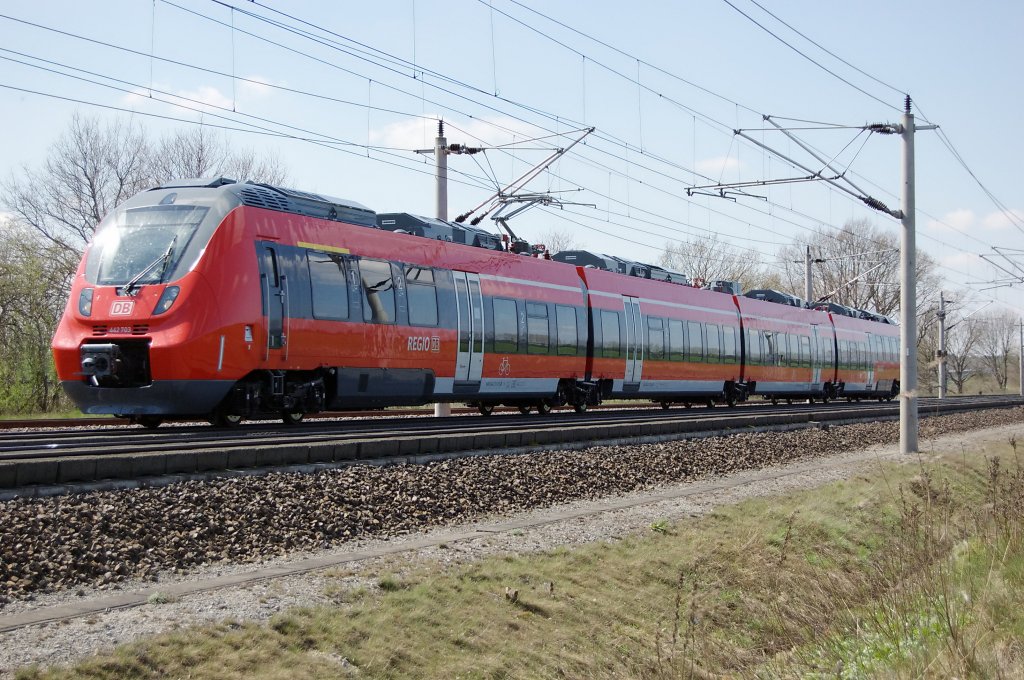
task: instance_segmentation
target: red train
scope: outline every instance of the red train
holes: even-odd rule
[[[405,215],[379,215],[358,204],[275,187],[220,180],[179,181],[141,193],[117,208],[100,224],[75,277],[68,305],[52,345],[63,388],[85,413],[123,415],[150,427],[169,417],[203,415],[220,424],[234,424],[245,418],[281,417],[289,424],[317,411],[448,402],[469,402],[486,414],[501,403],[544,412],[568,403],[580,411],[611,397],[670,403],[735,403],[756,394],[771,399],[892,398],[898,391],[898,329],[891,324],[706,290],[648,277],[652,269],[638,266],[631,276],[597,267],[539,259],[506,252],[495,235],[461,225]]]

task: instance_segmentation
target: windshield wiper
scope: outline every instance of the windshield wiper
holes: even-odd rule
[[[158,266],[162,265],[160,279],[162,279],[165,273],[175,246],[177,239],[177,234],[172,240],[165,252],[128,281],[122,289],[123,293],[130,296],[133,292],[141,279],[151,272]]]

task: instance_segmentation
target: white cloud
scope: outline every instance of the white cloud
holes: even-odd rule
[[[997,231],[1005,230],[1014,226],[1011,218],[1019,223],[1024,221],[1024,210],[1016,209],[1010,210],[1009,214],[1002,212],[992,212],[981,218],[969,209],[959,209],[947,213],[938,219],[929,220],[926,225],[929,230],[943,232],[953,232],[964,233],[978,230]]]
[[[730,157],[719,157],[704,159],[697,162],[695,168],[697,172],[703,175],[714,178],[723,177],[730,173],[734,174],[743,168],[743,164],[737,158],[729,156]]]
[[[194,108],[203,104],[230,109],[232,105],[231,98],[221,93],[219,89],[212,86],[201,86],[194,90],[178,91],[173,95],[166,95],[155,91],[168,92],[172,91],[170,87],[160,84],[154,84],[153,96],[163,101],[174,101],[185,107]],[[131,93],[121,97],[121,105],[138,107],[150,100],[150,89],[143,87],[134,89]]]
[[[1019,224],[1024,222],[1024,210],[1016,209],[1010,209],[1009,214],[1002,212],[993,212],[986,216],[982,221],[982,225],[986,228],[992,230],[1002,230],[1010,228],[1015,222]]]
[[[231,108],[233,99],[221,93],[219,89],[211,86],[202,86],[197,89],[192,91],[183,91],[176,94],[181,97],[194,101],[186,104],[191,105],[196,101],[215,107],[227,108]]]
[[[934,231],[964,231],[973,227],[976,222],[976,217],[973,211],[968,209],[960,209],[947,213],[938,220],[930,220],[927,224],[927,228]]]
[[[245,76],[246,80],[238,81],[238,89],[240,93],[255,97],[266,97],[271,95],[274,89],[271,85],[277,85],[280,83],[274,83],[270,80],[257,75]]]

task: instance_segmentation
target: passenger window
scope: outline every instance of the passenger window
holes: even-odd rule
[[[578,352],[578,339],[576,309],[573,307],[557,305],[555,310],[556,314],[557,346],[557,354],[565,356],[575,356]]]
[[[736,329],[729,327],[723,327],[723,362],[729,364],[733,364],[737,362],[737,356]]]
[[[688,360],[694,362],[703,362],[704,354],[702,325],[698,322],[691,321],[687,323],[687,347],[688,345],[687,356]]]
[[[306,251],[311,287],[313,316],[317,319],[338,320],[347,320],[349,315],[346,267],[343,255],[317,251]]]
[[[601,315],[602,343],[602,356],[606,358],[620,358],[621,354],[619,319],[619,315],[615,312],[602,310]]]
[[[663,319],[656,317],[648,317],[648,342],[649,358],[653,360],[663,360],[665,356],[664,325]]]
[[[748,364],[757,364],[761,362],[760,332],[750,328],[746,333],[746,359]]]
[[[532,354],[547,354],[549,350],[549,330],[547,305],[527,302],[527,313],[528,351]]]
[[[714,363],[719,362],[721,355],[721,327],[716,324],[706,324],[707,342],[707,353],[708,361]]]
[[[686,346],[685,342],[683,321],[679,320],[669,320],[669,335],[670,357],[671,361],[681,361],[685,360]]]
[[[409,317],[410,325],[427,326],[438,326],[438,310],[436,290],[433,269],[414,265],[405,265],[405,279],[406,277]]]
[[[518,351],[519,329],[516,301],[498,298],[493,300],[494,353],[514,353]]]
[[[363,299],[363,321],[386,324],[395,323],[395,294],[390,263],[386,261],[364,259],[359,262]]]

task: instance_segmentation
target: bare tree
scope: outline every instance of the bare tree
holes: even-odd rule
[[[1009,312],[987,315],[983,319],[983,331],[980,336],[978,343],[983,367],[995,380],[1000,390],[1005,391],[1009,376],[1010,359],[1013,354],[1019,320],[1017,316]]]
[[[47,159],[39,170],[23,169],[20,177],[11,176],[4,184],[0,199],[19,219],[49,241],[70,252],[80,253],[91,238],[95,227],[110,210],[128,198],[143,190],[174,178],[222,176],[276,184],[286,183],[287,175],[278,157],[270,154],[258,155],[254,150],[233,148],[228,140],[203,127],[171,133],[153,147],[141,126],[116,120],[104,126],[97,119],[85,118],[76,114],[66,131],[50,149]]]
[[[717,235],[713,235],[692,240],[666,244],[664,253],[658,262],[661,266],[686,274],[694,280],[713,281],[718,280],[739,281],[744,290],[757,286],[765,277],[760,256],[756,251],[740,249],[722,240]]]
[[[154,185],[174,179],[224,176],[239,180],[246,180],[271,184],[284,184],[287,180],[287,173],[277,155],[257,155],[254,150],[245,148],[233,148],[227,138],[219,136],[209,128],[201,126],[173,132],[161,139],[154,154],[151,173]]]
[[[554,254],[560,252],[571,250],[578,250],[580,246],[574,235],[570,231],[551,228],[542,234],[540,243],[544,244],[548,252]]]
[[[980,340],[985,329],[982,320],[976,317],[969,317],[958,321],[954,320],[949,325],[947,332],[947,366],[949,379],[954,383],[958,394],[963,394],[966,381],[976,373],[974,351]]]
[[[2,195],[3,202],[20,220],[59,248],[72,253],[79,253],[90,240],[96,225],[114,206],[150,185],[149,150],[139,126],[114,121],[104,127],[95,119],[84,118],[76,114],[67,130],[50,149],[49,156],[40,170],[24,169],[22,178],[11,177],[5,184]]]
[[[878,229],[868,220],[855,220],[847,223],[840,231],[820,229],[809,238],[812,256],[816,260],[812,274],[812,292],[816,300],[829,296],[830,300],[859,309],[873,310],[884,315],[890,315],[899,309],[900,296],[899,275],[899,241],[896,236]],[[800,243],[780,249],[779,256],[785,266],[785,278],[791,290],[804,291],[805,267],[805,246]],[[918,290],[925,294],[938,289],[938,280],[933,259],[918,250],[917,267]],[[919,299],[918,307],[920,312],[924,301]]]

